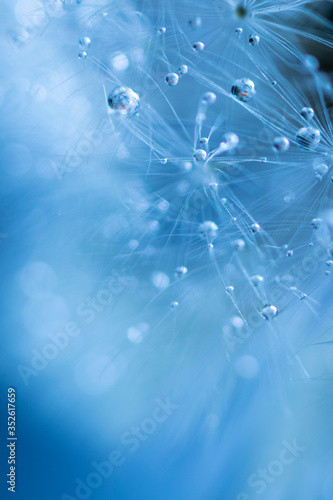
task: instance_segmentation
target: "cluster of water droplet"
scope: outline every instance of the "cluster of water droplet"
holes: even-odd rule
[[[286,39],[276,27],[273,43],[263,19],[273,19],[281,5],[262,5],[259,13],[256,3],[235,5],[219,2],[214,3],[219,23],[214,24],[210,8],[203,4],[200,14],[182,17],[186,10],[162,2],[165,14],[162,25],[159,10],[151,1],[145,11],[153,29],[142,37],[141,49],[131,47],[126,51],[120,48],[127,63],[123,68],[101,61],[101,68],[108,67],[108,77],[102,84],[108,89],[107,102],[112,128],[128,135],[123,142],[119,132],[116,140],[122,142],[118,155],[128,165],[127,169],[141,175],[140,188],[135,186],[134,177],[125,179],[141,192],[145,200],[124,202],[133,210],[131,248],[131,259],[137,258],[138,266],[146,257],[148,269],[154,268],[151,280],[151,293],[166,294],[169,311],[176,316],[178,307],[183,311],[180,290],[186,290],[193,275],[204,282],[206,277],[200,270],[210,266],[216,277],[215,295],[222,285],[226,307],[245,325],[254,310],[260,325],[276,325],[293,299],[308,302],[308,294],[298,289],[288,277],[306,254],[318,246],[330,243],[330,224],[327,209],[316,213],[310,202],[307,210],[302,203],[302,193],[317,189],[325,182],[332,163],[332,156],[326,136],[332,131],[310,105],[303,88],[297,93],[302,81],[288,82],[289,65],[317,77],[318,66],[315,58],[292,48],[297,38]],[[139,327],[133,327],[127,335],[131,342],[137,343],[146,337]],[[82,59],[86,58],[92,40],[85,35],[80,41]],[[309,241],[304,220],[308,229],[312,226],[313,241]],[[111,59],[119,56],[119,47],[115,47]],[[217,58],[221,45],[227,49]],[[220,23],[233,28],[227,32]],[[208,19],[212,24],[212,33],[208,29]],[[173,262],[170,275],[168,260]],[[106,12],[105,22],[112,13]],[[143,222],[138,223],[138,212]]]

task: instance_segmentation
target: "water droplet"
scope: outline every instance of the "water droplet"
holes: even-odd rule
[[[260,41],[260,36],[256,34],[251,34],[253,35],[250,35],[249,39],[249,43],[253,46],[259,45]]]
[[[178,70],[179,74],[182,75],[187,74],[188,72],[188,66],[186,65],[181,65]]]
[[[255,94],[256,93],[254,84],[250,79],[246,78],[244,78],[236,80],[231,89],[231,93],[239,100],[243,102],[246,102],[250,100]]]
[[[240,251],[244,250],[245,246],[245,241],[242,239],[237,239],[231,242],[231,244],[232,248],[236,251]]]
[[[227,286],[226,289],[225,288],[227,294],[232,294],[234,291],[234,287],[232,286]]]
[[[261,228],[259,224],[257,223],[253,223],[251,226],[251,230],[253,234],[257,233],[259,232]]]
[[[203,94],[201,98],[202,103],[205,104],[211,105],[215,103],[216,99],[216,94],[215,94],[212,92],[207,92]]]
[[[316,174],[316,179],[319,181],[321,181],[323,177],[327,174],[329,169],[327,165],[324,163],[322,163],[318,165],[314,165],[314,169]]]
[[[79,43],[82,47],[87,48],[89,47],[91,43],[91,39],[88,37],[86,36],[81,39],[80,39]]]
[[[230,318],[230,322],[233,327],[237,329],[240,329],[244,324],[244,322],[242,318],[238,316],[233,316]]]
[[[139,243],[137,240],[130,240],[129,244],[129,248],[132,250],[134,250],[138,247]]]
[[[202,149],[199,149],[194,152],[194,159],[199,162],[201,161],[205,161],[207,156],[207,152],[206,151]]]
[[[314,218],[311,222],[312,227],[316,230],[320,228],[323,222],[324,221],[320,218]]]
[[[117,87],[108,95],[108,102],[109,106],[112,110],[116,111],[120,114],[125,115],[130,117],[136,115],[138,112],[140,104],[140,99],[137,93],[131,89],[127,87]]]
[[[235,133],[231,132],[226,132],[222,137],[222,141],[219,146],[220,148],[224,150],[228,150],[236,148],[239,143],[239,138]]]
[[[264,281],[264,278],[261,276],[259,275],[255,275],[251,277],[251,281],[252,283],[255,287],[259,287]]]
[[[193,50],[199,52],[199,51],[203,51],[205,47],[204,43],[200,42],[195,42],[192,47],[193,47]]]
[[[243,31],[243,29],[241,28],[236,28],[235,31],[236,36],[240,37],[242,35]]]
[[[201,145],[206,146],[207,146],[209,141],[208,138],[204,137],[202,138],[201,138],[199,142],[200,142]]]
[[[123,71],[127,69],[129,65],[129,61],[127,56],[123,53],[119,53],[115,55],[114,56],[111,61],[113,69],[117,70],[118,71]]]
[[[286,254],[287,257],[292,257],[294,252],[293,253],[293,249],[292,251],[291,249],[287,251]]]
[[[307,121],[309,121],[313,119],[314,117],[314,110],[310,107],[303,107],[300,112],[301,116]]]
[[[166,32],[166,28],[165,27],[161,27],[158,31],[159,34],[165,34]]]
[[[175,272],[175,276],[176,278],[180,278],[186,275],[188,271],[188,269],[184,266],[180,266],[176,268]]]
[[[84,60],[87,58],[87,53],[84,51],[83,51],[79,53],[78,56],[79,59]]]
[[[162,212],[166,212],[168,211],[170,207],[170,203],[166,200],[162,200],[159,204],[158,202],[157,208]]]
[[[262,315],[264,319],[269,320],[273,319],[274,318],[278,315],[278,309],[273,305],[265,305],[261,312]]]
[[[149,223],[149,229],[154,232],[158,231],[160,229],[160,225],[159,221],[155,220],[154,220]]]
[[[291,286],[290,289],[291,293],[293,293],[300,299],[298,300],[303,300],[307,298],[307,295],[303,292],[302,292],[295,287],[296,286]]]
[[[285,195],[283,199],[284,203],[288,204],[292,203],[295,199],[295,194],[293,192],[289,192],[289,193]]]
[[[153,273],[152,278],[152,282],[154,286],[158,289],[162,290],[168,287],[169,283],[169,277],[164,273],[160,271]]]
[[[318,60],[315,56],[311,55],[306,55],[304,59],[305,66],[311,70],[315,70],[314,71],[318,70],[320,65]]]
[[[169,86],[174,86],[178,84],[179,79],[179,75],[175,73],[170,73],[166,76],[165,80],[167,84],[168,83]]]
[[[202,22],[201,18],[199,17],[197,17],[193,19],[190,19],[188,23],[193,29],[198,28],[201,26]]]
[[[312,127],[304,127],[300,129],[299,129],[296,135],[296,142],[301,148],[306,149],[311,149],[315,147],[319,143],[321,138],[321,134],[319,130]]]
[[[180,304],[176,301],[172,301],[170,305],[171,309],[174,309],[178,307],[179,305]]]
[[[286,151],[289,149],[290,143],[288,139],[285,137],[282,136],[274,138],[273,143],[273,148],[275,151],[282,152]]]
[[[134,327],[130,327],[127,332],[127,337],[129,341],[136,344],[140,343],[148,332],[149,330],[149,325],[145,323],[140,323],[140,324]]]
[[[164,165],[167,164],[168,161],[167,158],[162,158],[164,159],[160,159],[160,163]]]
[[[202,238],[212,239],[216,237],[217,235],[218,227],[214,222],[210,221],[206,221],[199,225],[199,233]]]

